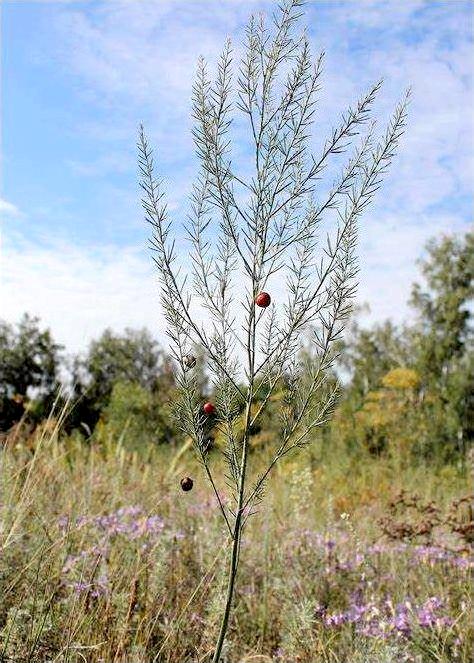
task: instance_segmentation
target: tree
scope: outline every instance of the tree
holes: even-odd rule
[[[419,389],[421,380],[417,372],[412,369],[398,367],[390,370],[380,379],[378,388],[368,392],[365,396],[362,407],[355,412],[354,421],[354,434],[358,437],[360,442],[369,452],[378,454],[383,451],[387,451],[400,462],[409,463],[412,459],[412,455],[418,455],[423,452],[423,445],[427,437],[425,428],[426,420],[422,415],[420,406]]]
[[[453,450],[463,451],[468,440],[472,440],[474,429],[474,363],[473,348],[472,303],[474,292],[474,233],[470,232],[463,236],[448,236],[431,240],[427,246],[427,256],[420,263],[425,282],[424,287],[417,283],[413,286],[411,303],[417,314],[417,324],[413,332],[412,340],[417,358],[416,363],[417,370],[423,377],[433,417],[439,424],[432,434],[438,436],[438,444],[448,453]]]
[[[473,233],[463,236],[450,236],[431,240],[427,246],[427,255],[420,263],[425,285],[413,284],[411,303],[417,314],[415,324],[396,327],[389,321],[364,329],[355,324],[343,345],[343,367],[350,375],[343,401],[336,418],[334,434],[343,438],[348,448],[360,445],[376,453],[389,448],[388,441],[392,440],[391,446],[401,448],[400,439],[405,438],[404,448],[416,457],[444,460],[460,452],[464,453],[466,446],[473,439],[474,403],[474,360],[471,325],[474,263]],[[420,380],[418,398],[402,400],[401,395],[408,393],[400,387],[386,387],[387,375],[407,375],[414,371]]]
[[[410,350],[407,344],[405,330],[396,328],[392,321],[388,320],[382,323],[375,324],[370,328],[362,328],[356,321],[351,325],[350,332],[343,341],[341,351],[341,368],[348,372],[351,378],[346,392],[347,396],[353,397],[359,405],[368,392],[377,387],[383,375],[396,366],[405,365],[410,362]]]
[[[400,329],[390,321],[375,324],[368,328],[364,328],[354,320],[340,345],[339,371],[344,378],[344,386],[341,400],[330,428],[330,443],[332,448],[342,443],[341,453],[350,451],[357,452],[361,447],[375,453],[380,453],[385,446],[380,435],[375,435],[374,430],[371,426],[362,426],[360,412],[368,406],[369,410],[385,374],[396,367],[409,366],[411,362],[410,351],[405,328]]]
[[[31,420],[37,420],[49,412],[59,386],[58,376],[61,346],[54,342],[49,329],[40,330],[39,319],[25,314],[17,325],[11,325],[3,321],[0,322],[0,430],[6,431],[28,411],[28,415]]]
[[[171,398],[170,392],[158,391],[146,389],[137,382],[116,381],[114,385],[108,403],[103,410],[98,424],[94,432],[94,437],[100,440],[109,438],[115,443],[121,440],[126,448],[133,449],[146,448],[149,442],[158,443],[168,443],[177,439],[176,431],[171,418],[167,401]]]
[[[69,421],[69,427],[75,427],[82,424],[92,431],[102,412],[108,405],[114,386],[118,383],[127,383],[135,385],[155,396],[155,401],[160,393],[162,399],[166,399],[174,385],[173,370],[169,359],[163,352],[157,342],[146,329],[138,330],[126,329],[123,334],[117,334],[107,328],[99,339],[92,341],[85,357],[76,360],[73,369],[74,397],[76,402]]]
[[[419,343],[419,359],[425,373],[438,379],[448,374],[454,363],[468,351],[472,350],[472,311],[469,306],[474,294],[474,233],[467,233],[464,237],[446,236],[438,240],[433,238],[427,245],[427,257],[419,262],[425,281],[425,289],[418,283],[414,283],[410,303],[418,315]]]
[[[366,124],[381,83],[376,83],[354,108],[347,110],[318,155],[309,154],[309,139],[320,83],[323,55],[313,62],[307,36],[293,34],[304,0],[288,0],[280,6],[270,29],[262,18],[251,18],[246,31],[247,41],[237,74],[236,106],[249,129],[249,161],[238,168],[232,159],[230,129],[234,117],[231,42],[227,42],[218,64],[216,81],[210,81],[204,59],[200,59],[193,94],[194,137],[200,169],[191,197],[191,210],[186,231],[191,246],[190,275],[177,267],[176,247],[160,181],[155,178],[153,156],[142,127],[139,136],[139,163],[145,215],[152,228],[153,256],[160,275],[161,297],[174,357],[178,365],[177,379],[180,395],[177,408],[181,430],[191,437],[216,498],[231,542],[226,599],[212,663],[219,662],[229,622],[245,524],[262,498],[267,480],[277,462],[309,441],[310,434],[328,420],[338,392],[327,379],[334,363],[334,350],[350,311],[357,270],[355,252],[358,220],[373,197],[391,161],[406,120],[406,99],[398,106],[383,137],[375,144],[372,124]],[[279,434],[267,469],[249,486],[249,438],[284,376],[285,383],[280,402]],[[231,507],[223,500],[209,461],[206,428],[208,412],[215,412],[215,421],[225,437],[226,479]],[[196,343],[204,349],[215,388],[215,405],[202,403],[195,379],[185,358]],[[334,183],[324,192],[321,181],[332,157],[353,148],[352,155]],[[317,356],[310,375],[302,371],[298,359],[301,337],[309,330]],[[334,222],[325,247],[318,243],[322,219]],[[269,306],[276,275],[287,285],[286,291],[277,287],[274,306]],[[203,327],[195,315],[197,305],[207,312],[210,321]],[[234,429],[244,411],[243,429],[237,438]],[[354,146],[352,138],[363,131],[362,141]],[[265,384],[265,397],[255,406]]]

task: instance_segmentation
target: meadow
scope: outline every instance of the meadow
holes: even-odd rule
[[[125,45],[140,53],[137,94],[125,93],[117,108],[128,129],[141,117],[137,139],[139,187],[163,317],[152,329],[123,327],[153,310],[142,283],[121,276],[123,263],[142,275],[138,230],[129,209],[129,135],[121,150],[109,97],[75,80],[81,107],[96,98],[106,102],[107,138],[92,169],[83,163],[72,126],[91,134],[97,117],[87,111],[85,123],[60,112],[54,127],[41,126],[41,136],[59,138],[62,125],[69,127],[64,160],[53,149],[58,178],[43,163],[30,174],[21,166],[21,181],[45,172],[44,191],[71,167],[79,190],[57,194],[75,213],[47,215],[59,205],[21,200],[22,212],[0,198],[0,207],[35,222],[25,233],[25,247],[54,239],[52,261],[35,259],[50,286],[27,270],[22,286],[32,299],[19,298],[0,325],[0,663],[472,663],[474,636],[472,603],[474,438],[474,233],[468,230],[467,194],[453,177],[466,161],[455,145],[468,144],[463,121],[451,137],[445,128],[457,124],[460,105],[440,68],[422,76],[444,92],[438,101],[423,85],[412,102],[407,68],[377,48],[386,38],[375,20],[376,40],[353,26],[352,13],[340,19],[335,43],[353,42],[341,67],[328,60],[335,82],[325,87],[325,53],[317,31],[326,25],[324,2],[316,33],[301,26],[306,0],[281,0],[271,12],[250,16],[238,46],[227,38],[218,57],[207,32],[212,19],[228,12],[198,8],[196,17],[171,6],[172,21],[160,3],[121,3],[109,25],[124,25],[124,36],[100,46],[100,22],[109,13],[100,5],[87,31],[95,41],[84,59],[120,90],[129,64]],[[184,76],[178,53],[186,41],[203,48],[190,91],[194,161],[180,130]],[[399,43],[404,51],[412,43],[412,64],[428,61],[411,22],[429,14],[429,41],[435,45],[437,65],[446,65],[437,42],[453,45],[459,29],[431,37],[439,18],[422,9],[409,13],[410,30]],[[43,301],[53,302],[58,292],[65,300],[50,319],[64,319],[81,341],[72,354],[65,334],[61,345],[36,315]],[[398,191],[390,184],[367,226],[361,224],[395,158],[407,128],[413,146],[394,174],[406,182]],[[370,288],[387,318],[376,314],[369,325],[360,322],[369,311],[358,298],[360,232]],[[412,248],[428,231],[434,235],[425,246],[404,316],[397,294],[413,261]],[[148,25],[141,38],[129,37],[141,19],[128,17],[124,7],[139,6],[146,24],[157,9],[164,32]],[[7,161],[25,164],[40,132],[24,121],[31,138],[11,142],[29,151]],[[158,53],[146,41],[162,42],[166,32],[178,46],[148,70]],[[111,49],[124,59],[115,69],[93,57]],[[154,151],[157,123],[171,99],[173,110]],[[142,94],[156,78],[164,88],[149,107]],[[69,258],[68,241],[75,250],[93,240],[87,260]],[[179,19],[193,26],[191,39],[177,40]],[[76,7],[65,30],[88,23]],[[101,191],[83,186],[82,175],[107,184]],[[11,314],[30,300],[35,316]],[[400,30],[400,16],[386,8],[387,22]],[[456,84],[465,87],[456,56],[452,63]],[[63,279],[55,267],[58,253],[68,262]],[[72,82],[76,66],[59,67],[53,66]],[[101,262],[90,281],[84,278],[92,259]],[[121,269],[108,269],[103,257],[110,253]],[[110,284],[111,297],[101,297],[102,280]],[[368,53],[364,66],[356,65],[355,53]],[[83,35],[68,49],[80,53]],[[180,78],[178,97],[173,96],[174,78]],[[112,205],[123,207],[117,224]],[[54,110],[61,95],[54,83]],[[109,326],[98,336],[100,318]],[[392,82],[383,93],[383,74]],[[427,97],[423,113],[416,103]]]
[[[50,418],[28,436],[18,428],[7,437],[2,453],[1,482],[2,555],[0,559],[0,660],[7,662],[66,662],[169,663],[206,661],[213,650],[225,588],[225,559],[228,545],[216,505],[189,443],[129,450],[118,440],[85,444],[80,437],[61,435],[61,419]],[[254,662],[388,663],[393,661],[469,663],[473,645],[471,576],[474,558],[469,552],[470,518],[468,494],[470,479],[469,463],[417,466],[389,457],[350,456],[319,441],[295,458],[289,457],[273,475],[265,501],[248,522],[246,538],[242,547],[236,605],[223,658],[226,662]],[[178,483],[184,474],[194,478],[194,490],[184,493]],[[220,477],[217,454],[211,459]],[[265,450],[253,451],[264,460]]]

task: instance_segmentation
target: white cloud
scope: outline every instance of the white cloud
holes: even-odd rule
[[[62,12],[56,18],[55,26],[58,32],[60,64],[79,76],[93,94],[99,94],[102,102],[112,101],[124,95],[134,107],[140,104],[154,104],[158,115],[163,105],[172,103],[174,112],[181,112],[187,108],[197,57],[201,53],[214,59],[220,51],[227,34],[231,33],[245,21],[251,11],[268,3],[253,1],[224,0],[211,6],[203,0],[189,3],[178,0],[150,0],[141,3],[117,0],[112,3],[98,3],[87,12],[74,8]]]
[[[390,26],[395,30],[400,30],[406,23],[412,19],[414,12],[426,6],[426,0],[405,0],[402,2],[393,2],[387,3],[387,0],[359,0],[355,2],[352,0],[347,0],[344,2],[334,3],[332,10],[337,21],[344,26],[356,26],[359,28],[387,28],[387,17],[389,14],[390,20]],[[317,12],[317,3],[315,6],[315,12]]]
[[[21,5],[30,4],[70,4],[77,3],[79,0],[4,0],[5,4],[23,4]]]
[[[362,222],[360,230],[360,283],[357,299],[359,303],[369,303],[371,311],[369,319],[373,321],[390,318],[398,322],[409,319],[413,314],[407,305],[413,282],[421,280],[417,262],[422,257],[427,237],[464,232],[463,221],[453,215],[426,216],[418,217],[415,223],[392,214],[382,213],[378,216],[368,212],[367,219]]]
[[[73,172],[79,175],[87,177],[106,177],[112,173],[120,173],[133,172],[136,168],[136,155],[123,152],[117,152],[110,151],[100,155],[93,161],[85,162],[81,162],[71,159],[69,164]]]
[[[36,243],[17,240],[9,242],[2,257],[2,277],[0,281],[0,300],[2,304],[2,317],[8,320],[18,320],[25,311],[39,316],[45,324],[51,327],[57,340],[66,345],[69,352],[83,350],[90,340],[97,337],[107,326],[119,331],[128,326],[138,328],[146,325],[166,346],[165,324],[160,309],[157,275],[149,255],[136,247],[102,246],[75,246],[64,243]],[[421,255],[426,237],[425,224],[430,224],[430,235],[463,230],[459,220],[448,215],[433,219],[422,219],[419,224],[404,223],[396,216],[385,215],[378,217],[371,217],[361,226],[361,264],[360,285],[357,300],[360,304],[368,302],[371,308],[370,320],[380,320],[389,317],[398,322],[410,316],[407,303],[412,282],[418,277],[416,261]],[[281,286],[282,282],[280,277],[273,285],[276,300],[282,295]],[[236,284],[236,302],[242,301],[242,281]],[[205,320],[200,310],[199,320]],[[236,311],[237,319],[241,318],[240,312]]]
[[[448,58],[436,54],[436,43],[428,42],[406,52],[394,52],[383,60],[381,56],[378,60],[391,81],[392,88],[402,88],[404,82],[409,82],[413,89],[407,131],[393,173],[390,177],[390,185],[396,182],[397,193],[390,203],[406,214],[415,215],[459,194],[472,192],[473,171],[472,164],[473,132],[464,111],[472,94],[472,87],[465,81],[471,67],[466,49],[461,46],[459,53]]]
[[[358,301],[369,301],[374,320],[390,316],[398,320],[408,314],[406,305],[411,283],[417,275],[416,260],[429,236],[462,229],[463,221],[447,208],[472,193],[472,128],[467,117],[472,104],[472,66],[468,30],[462,29],[455,11],[446,12],[446,4],[414,0],[388,3],[384,0],[352,1],[308,4],[308,22],[316,51],[323,46],[327,51],[325,85],[316,124],[316,140],[319,144],[343,109],[380,76],[386,77],[378,114],[385,119],[408,83],[414,87],[408,129],[391,172],[361,230],[361,284]],[[54,11],[51,43],[56,61],[91,108],[102,112],[79,118],[77,130],[98,146],[90,162],[71,160],[69,164],[76,174],[87,177],[127,172],[131,166],[130,148],[139,121],[146,120],[174,207],[178,208],[190,181],[192,146],[189,129],[189,100],[197,56],[203,52],[211,61],[216,58],[227,34],[238,35],[237,48],[248,13],[275,6],[267,0],[223,0],[218,2],[174,0],[118,1],[77,4]],[[25,241],[9,245],[5,253],[2,301],[5,318],[15,319],[25,310],[39,314],[61,340],[76,350],[108,325],[117,328],[146,325],[155,330],[163,330],[154,275],[149,259],[132,247],[78,247],[49,244],[34,245]],[[129,190],[108,197],[116,202],[117,208],[132,209]],[[369,33],[374,40],[353,49],[347,37],[364,39]],[[403,30],[413,30],[417,37],[409,40]],[[105,182],[104,192],[114,186]]]
[[[397,192],[392,201],[402,213],[416,214],[454,194],[471,190],[472,166],[472,128],[463,110],[472,106],[472,67],[468,32],[460,32],[456,14],[421,0],[387,4],[386,0],[365,0],[361,2],[338,2],[328,7],[309,2],[307,18],[316,50],[323,47],[327,49],[327,73],[322,95],[321,112],[317,118],[317,134],[329,128],[334,118],[374,80],[382,76],[386,78],[379,110],[380,117],[385,118],[408,84],[414,87],[407,135],[390,182],[397,182]],[[189,117],[190,93],[197,57],[202,52],[213,62],[221,49],[226,33],[235,36],[236,58],[242,36],[242,28],[250,12],[273,7],[273,3],[260,0],[224,1],[210,5],[202,0],[190,3],[179,0],[151,0],[141,3],[118,0],[113,3],[100,2],[86,12],[77,7],[62,11],[56,18],[59,64],[75,75],[82,90],[87,89],[97,104],[110,106],[111,112],[101,126],[89,127],[109,147],[112,140],[133,140],[136,123],[145,118],[162,165],[170,168],[192,155]],[[383,39],[372,42],[355,51],[341,35],[366,35],[366,29],[383,31]],[[112,160],[120,167],[112,153],[76,167],[84,174],[93,173],[102,165],[110,166]],[[454,46],[440,37],[446,31],[457,36]],[[416,31],[417,39],[408,39],[402,30]]]
[[[0,197],[0,214],[2,218],[9,217],[17,217],[21,215],[19,208],[14,204]]]
[[[119,330],[127,326],[135,327],[148,326],[157,336],[162,337],[162,322],[159,311],[158,290],[155,276],[150,259],[137,249],[112,246],[73,246],[69,244],[39,244],[21,240],[5,247],[2,259],[2,277],[0,281],[0,299],[2,303],[2,317],[8,320],[17,320],[25,312],[38,315],[45,325],[51,326],[56,339],[72,351],[84,348],[91,339],[98,336],[107,326]]]

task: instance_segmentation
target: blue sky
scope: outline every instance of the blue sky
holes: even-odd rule
[[[137,124],[144,121],[157,152],[157,158],[178,223],[183,217],[194,168],[189,114],[191,85],[197,58],[201,53],[214,62],[227,35],[232,37],[237,54],[248,14],[272,9],[273,3],[263,0],[88,0],[5,0],[2,4],[2,181],[0,211],[2,220],[0,316],[15,322],[24,310],[39,315],[71,352],[82,348],[107,325],[117,329],[147,325],[160,337],[164,336],[155,278],[147,248],[147,231],[138,205],[135,146]],[[357,301],[371,305],[371,319],[402,319],[410,316],[406,303],[424,243],[430,236],[466,230],[472,221],[473,143],[472,32],[473,4],[467,0],[355,0],[322,2],[308,1],[305,20],[314,52],[326,50],[326,63],[314,141],[318,143],[337,122],[341,112],[381,76],[386,80],[376,114],[383,122],[408,85],[414,88],[408,130],[383,190],[361,226],[361,283]]]

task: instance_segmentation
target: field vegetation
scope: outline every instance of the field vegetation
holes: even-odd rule
[[[78,436],[60,437],[55,419],[48,421],[29,438],[8,440],[2,467],[3,550],[1,560],[1,648],[4,661],[205,661],[212,652],[225,585],[221,569],[226,547],[218,510],[196,464],[188,459],[189,445],[173,448],[150,444],[139,452],[126,449],[122,443],[98,439],[86,445]],[[469,545],[469,498],[469,480],[466,468],[451,463],[437,469],[401,464],[398,458],[374,458],[365,450],[356,461],[339,450],[322,446],[280,466],[258,518],[250,520],[239,579],[238,595],[225,655],[228,661],[388,661],[471,661],[472,648],[472,599],[469,580],[474,564]],[[179,489],[179,477],[190,474],[195,480],[194,490],[186,494]]]
[[[344,342],[343,391],[332,423],[314,433],[311,443],[298,457],[288,456],[273,475],[265,501],[249,521],[241,554],[237,598],[224,651],[224,661],[362,663],[471,661],[474,638],[472,623],[473,518],[472,493],[472,402],[473,370],[471,314],[473,247],[471,235],[431,241],[421,267],[424,280],[413,288],[414,323],[400,328],[388,322],[365,329],[355,324]],[[2,448],[1,459],[0,660],[15,662],[189,662],[209,660],[217,634],[225,586],[224,568],[229,545],[216,504],[189,441],[180,434],[169,409],[176,392],[172,362],[147,332],[104,333],[85,354],[70,361],[36,319],[26,318],[16,327],[3,323],[0,335]],[[276,442],[277,404],[252,432],[250,450],[254,472],[265,465]],[[222,442],[217,431],[209,427],[210,462],[223,483]],[[201,373],[202,398],[213,396],[204,368]],[[180,478],[193,477],[193,491],[182,492]]]

